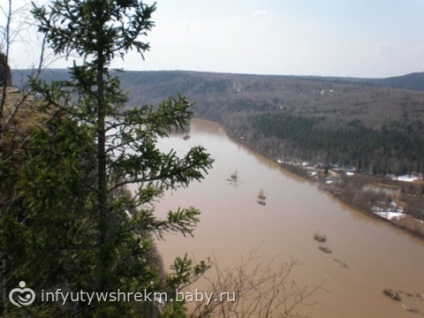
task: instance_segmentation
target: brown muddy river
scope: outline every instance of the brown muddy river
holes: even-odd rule
[[[220,126],[212,122],[196,119],[192,123],[191,138],[184,141],[181,135],[160,141],[161,149],[173,149],[184,152],[191,146],[200,145],[206,147],[215,160],[214,167],[202,183],[193,183],[187,188],[168,193],[157,206],[157,213],[161,215],[179,206],[187,207],[192,205],[202,210],[201,220],[194,234],[194,238],[166,234],[165,240],[157,243],[167,268],[176,256],[182,256],[186,253],[198,260],[214,255],[222,268],[235,266],[254,249],[259,247],[259,257],[257,261],[265,263],[270,259],[277,257],[277,262],[285,262],[292,258],[303,264],[295,270],[295,279],[303,284],[313,286],[324,280],[323,290],[318,291],[310,302],[315,305],[301,309],[302,313],[318,318],[376,318],[419,317],[424,311],[424,302],[423,298],[402,296],[402,302],[396,302],[383,295],[383,289],[388,288],[416,293],[424,293],[424,243],[382,222],[377,221],[344,206],[319,190],[313,185],[281,169],[278,164],[259,155],[232,141]],[[332,253],[326,254],[318,249],[319,243],[311,238],[316,231],[326,234]],[[256,204],[256,198],[261,188],[265,192],[267,205]],[[416,307],[420,312],[413,314],[402,309],[402,303]],[[230,184],[227,179],[236,169],[238,177],[237,185]],[[342,266],[335,259],[344,262],[348,268]]]

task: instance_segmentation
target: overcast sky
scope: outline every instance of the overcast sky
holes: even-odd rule
[[[144,62],[137,54],[128,54],[124,62],[117,59],[112,66],[132,70],[185,70],[261,74],[339,76],[362,77],[386,77],[424,71],[424,0],[201,0],[157,0],[157,10],[153,16],[156,26],[146,39],[151,45],[151,50],[145,54]],[[26,58],[29,52],[21,49],[14,52],[21,62]],[[72,62],[59,61],[51,66],[64,67]],[[11,63],[19,64],[15,58]]]

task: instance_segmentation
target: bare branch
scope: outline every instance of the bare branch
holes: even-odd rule
[[[210,290],[215,296],[224,293],[235,293],[236,297],[234,301],[225,301],[225,299],[207,304],[203,302],[198,303],[192,313],[192,317],[222,317],[259,317],[263,318],[280,317],[284,318],[293,317],[304,317],[299,312],[302,307],[311,306],[315,305],[308,302],[317,292],[323,289],[324,279],[314,286],[310,287],[306,285],[300,286],[296,281],[293,272],[301,263],[291,258],[289,262],[279,264],[279,258],[275,258],[265,264],[258,263],[259,260],[257,254],[258,248],[251,253],[246,261],[242,261],[240,265],[234,268],[224,270],[220,268],[215,256],[213,258],[211,263],[214,277],[205,276]]]

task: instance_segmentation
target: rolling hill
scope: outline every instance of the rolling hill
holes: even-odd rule
[[[178,71],[147,71],[143,72],[129,71],[120,75],[122,87],[129,92],[129,101],[127,107],[142,104],[156,104],[168,97],[180,93],[186,96],[189,100],[196,101],[196,116],[217,121],[224,125],[232,136],[247,144],[254,149],[274,158],[293,158],[318,162],[330,165],[335,164],[353,167],[360,171],[378,173],[400,173],[423,171],[424,164],[424,73],[419,73],[384,79],[370,79],[323,77],[251,75]],[[46,70],[41,79],[48,82],[54,79],[67,79],[66,70]],[[13,71],[13,77],[15,85],[23,82],[28,71]]]

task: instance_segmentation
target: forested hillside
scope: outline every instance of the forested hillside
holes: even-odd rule
[[[293,158],[329,164],[340,164],[368,172],[400,174],[410,172],[422,171],[424,164],[424,92],[419,91],[423,81],[423,74],[413,74],[401,77],[382,79],[366,79],[310,77],[249,75],[171,71],[159,71],[155,72],[126,72],[121,75],[122,87],[130,92],[130,100],[127,107],[148,103],[155,104],[167,97],[180,93],[197,102],[196,116],[218,121],[224,125],[232,135],[259,151],[276,158]],[[47,81],[59,77],[63,78],[64,70],[45,70],[44,77]],[[14,78],[18,82],[21,77],[17,73]],[[416,90],[396,88],[392,86],[412,88]]]

